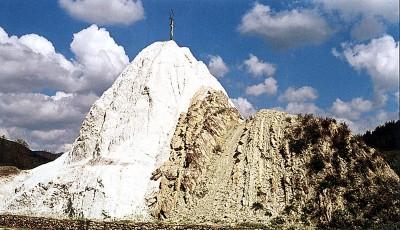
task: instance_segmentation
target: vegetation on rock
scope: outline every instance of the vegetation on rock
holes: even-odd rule
[[[160,189],[149,204],[155,217],[173,222],[186,223],[212,222],[262,224],[272,226],[312,226],[341,228],[350,226],[369,227],[396,222],[400,219],[400,179],[374,149],[369,147],[358,137],[352,135],[348,127],[330,118],[319,118],[309,115],[295,116],[273,110],[262,110],[245,121],[240,118],[235,110],[230,110],[226,103],[227,99],[223,94],[211,91],[203,100],[194,100],[188,112],[181,116],[171,144],[171,154],[169,160],[152,174],[154,181],[160,179]]]

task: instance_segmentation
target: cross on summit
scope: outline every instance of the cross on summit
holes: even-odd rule
[[[173,40],[174,32],[174,13],[173,9],[171,9],[170,14],[169,20],[170,22],[170,40]]]

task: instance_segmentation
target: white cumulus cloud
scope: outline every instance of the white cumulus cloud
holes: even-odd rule
[[[0,92],[29,92],[33,90],[40,90],[47,87],[62,90],[67,89],[71,89],[75,87],[74,73],[77,69],[75,65],[60,54],[55,52],[54,46],[44,37],[34,34],[23,35],[19,38],[15,36],[8,36],[3,29],[0,28],[3,32],[0,38]]]
[[[399,119],[398,114],[399,113],[394,112],[390,112],[382,110],[377,111],[371,115],[365,116],[355,120],[346,119],[346,118],[335,117],[338,121],[343,122],[349,125],[350,128],[354,133],[361,134],[365,133],[368,130],[372,130],[379,125],[381,125],[388,121],[392,120],[396,120]]]
[[[385,35],[377,39],[373,39],[367,44],[360,44],[354,45],[346,43],[342,45],[343,50],[340,54],[355,70],[365,70],[372,79],[376,96],[380,101],[384,101],[385,93],[391,91],[398,90],[399,80],[399,42],[394,40],[393,36]]]
[[[254,85],[246,87],[246,94],[256,96],[258,96],[265,93],[265,94],[270,95],[275,95],[277,91],[278,87],[277,81],[274,78],[270,77],[266,79],[265,80],[265,81],[259,84]]]
[[[209,55],[210,60],[208,64],[208,67],[212,75],[218,78],[222,78],[224,76],[229,72],[229,68],[220,56]]]
[[[109,86],[128,63],[129,60],[123,48],[119,46],[105,29],[93,25],[75,34],[71,46],[71,50],[75,57],[71,62],[61,54],[56,52],[53,44],[44,37],[34,34],[23,35],[19,38],[15,36],[10,36],[0,27],[0,69],[0,92],[37,92],[46,89],[50,89],[58,91],[75,92],[84,92],[93,91],[100,95]]]
[[[254,107],[246,98],[238,97],[239,98],[235,98],[231,99],[234,104],[244,118],[245,116],[246,118],[250,116],[256,112],[256,110]]]
[[[371,17],[369,17],[361,20],[361,21],[354,25],[351,31],[351,36],[357,40],[364,41],[362,40],[367,40],[373,38],[375,38],[381,35],[385,32],[386,28],[384,23],[379,20],[379,19]]]
[[[128,63],[129,59],[125,52],[124,48],[116,43],[114,39],[110,35],[104,28],[99,28],[95,25],[93,25],[75,34],[71,46],[71,50],[75,55],[78,65],[82,71],[82,75],[80,78],[79,87],[78,91],[94,91],[99,94],[100,94],[112,84],[117,76],[125,67]]]
[[[289,102],[284,110],[285,111],[292,114],[310,114],[321,115],[323,114],[323,110],[318,107],[318,106],[311,102]]]
[[[65,9],[68,14],[74,18],[90,23],[95,23],[101,25],[113,25],[117,24],[128,25],[140,20],[144,18],[144,10],[143,5],[141,0],[59,0],[59,3],[62,8]]]
[[[321,4],[324,9],[331,12],[335,13],[339,13],[342,18],[348,21],[358,17],[379,17],[384,18],[392,22],[396,22],[399,18],[399,4],[398,0],[315,0],[316,3]]]
[[[373,104],[371,101],[358,97],[359,98],[354,98],[350,101],[349,102],[345,102],[338,98],[334,101],[331,108],[331,112],[335,115],[335,117],[351,120],[359,119],[361,114],[372,110],[373,108]]]
[[[323,17],[315,10],[300,9],[286,10],[278,12],[274,12],[268,5],[264,5],[259,3],[255,3],[254,7],[244,15],[238,28],[241,33],[254,35],[262,37],[274,47],[281,49],[296,47],[308,44],[318,44],[326,40],[333,32]]]
[[[274,75],[276,71],[276,67],[274,64],[266,62],[262,60],[261,60],[256,56],[252,54],[250,54],[248,59],[246,59],[243,63],[243,64],[246,68],[247,71],[251,74],[256,77],[265,76],[269,76],[269,77]]]
[[[384,34],[386,30],[387,24],[399,24],[399,4],[398,0],[314,0],[315,5],[320,8],[325,12],[332,15],[340,21],[342,25],[350,25],[352,28],[350,32],[352,38],[359,40],[366,40],[380,36]]]
[[[33,149],[47,149],[55,151],[64,151],[71,144],[78,133],[79,127],[85,115],[93,103],[103,91],[109,87],[118,75],[127,64],[129,60],[123,48],[119,46],[105,29],[93,25],[88,28],[76,33],[70,46],[74,57],[71,61],[56,51],[52,43],[42,36],[35,34],[28,34],[20,37],[9,35],[0,26],[0,134],[4,134],[11,139],[21,138],[26,139]],[[57,92],[51,97],[43,93],[48,91]]]
[[[53,96],[49,96],[39,93],[0,93],[0,129],[7,130],[7,137],[14,139],[21,138],[27,140],[31,147],[35,149],[47,149],[55,151],[64,151],[59,148],[64,145],[72,143],[78,134],[79,127],[85,115],[88,111],[90,107],[98,97],[93,94],[69,94],[62,92],[58,92]]]
[[[299,102],[310,101],[314,100],[318,98],[318,94],[317,90],[309,86],[302,86],[304,87],[296,88],[298,89],[291,87],[287,88],[285,92],[279,97],[279,101],[288,102]]]

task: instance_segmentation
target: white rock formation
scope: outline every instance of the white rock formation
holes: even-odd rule
[[[195,59],[188,48],[181,48],[173,41],[154,43],[143,50],[121,74],[114,83],[91,108],[82,125],[79,136],[74,143],[71,151],[54,161],[24,173],[13,179],[0,181],[0,214],[7,213],[64,218],[69,217],[81,217],[95,219],[102,219],[106,218],[146,220],[151,219],[145,199],[158,189],[159,182],[150,180],[151,174],[168,159],[170,152],[170,145],[180,114],[187,112],[193,95],[206,89],[212,89],[226,93],[221,85],[210,73],[203,63]]]

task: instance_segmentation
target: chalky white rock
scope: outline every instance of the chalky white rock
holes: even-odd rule
[[[94,219],[104,219],[108,218],[146,220],[151,219],[145,199],[158,189],[159,181],[150,181],[151,173],[169,158],[170,150],[170,142],[181,113],[187,112],[193,96],[201,90],[212,89],[226,93],[216,78],[212,76],[205,65],[194,57],[188,48],[180,47],[173,41],[154,43],[142,50],[120,75],[112,85],[91,108],[82,125],[79,136],[75,141],[71,150],[52,162],[26,172],[12,179],[4,179],[0,183],[0,214],[8,213],[62,218],[71,217],[80,217]]]

